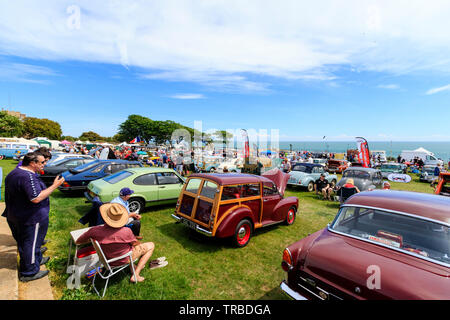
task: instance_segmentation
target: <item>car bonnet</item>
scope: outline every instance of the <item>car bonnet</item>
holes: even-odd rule
[[[285,190],[290,176],[288,174],[284,173],[280,170],[277,168],[275,168],[268,171],[267,171],[260,176],[262,176],[271,180],[275,183],[280,193],[280,194],[284,195]]]

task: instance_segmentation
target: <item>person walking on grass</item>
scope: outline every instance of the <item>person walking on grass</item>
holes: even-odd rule
[[[77,239],[76,244],[82,244],[87,243],[92,239],[98,241],[101,247],[103,252],[108,260],[121,256],[132,250],[132,260],[140,259],[135,270],[136,279],[131,275],[130,282],[141,282],[145,280],[140,274],[152,255],[155,248],[154,242],[149,242],[143,243],[139,242],[133,234],[130,228],[125,227],[129,218],[128,213],[125,207],[117,203],[108,203],[100,206],[100,212],[105,224],[93,227],[84,233]],[[150,262],[150,269],[152,269],[166,266],[168,263],[163,256]],[[119,266],[130,262],[128,257],[117,261],[111,262],[111,266]]]
[[[46,161],[43,155],[37,152],[33,152],[25,155],[21,166],[14,169],[8,174],[5,180],[5,202],[6,206],[2,216],[6,218],[14,239],[16,240],[20,258],[19,267],[19,280],[25,282],[40,279],[48,274],[48,270],[40,271],[40,265],[47,263],[50,257],[43,257],[41,247],[47,232],[49,221],[49,211],[50,207],[49,196],[55,190],[64,182],[64,178],[57,176],[51,186],[47,188],[43,182],[39,178],[38,174],[43,168]]]

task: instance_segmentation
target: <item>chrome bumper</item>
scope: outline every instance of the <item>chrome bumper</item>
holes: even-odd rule
[[[205,235],[210,237],[212,236],[212,232],[204,229],[203,228],[196,224],[194,230]],[[183,218],[175,215],[175,214],[170,215],[178,222],[182,222],[182,220],[183,220],[190,221],[188,220]]]
[[[291,289],[286,283],[285,281],[282,281],[280,285],[281,290],[290,298],[294,300],[308,300],[308,299]]]

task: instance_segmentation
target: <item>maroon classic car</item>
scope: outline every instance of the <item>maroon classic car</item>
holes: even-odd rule
[[[298,205],[298,197],[283,197],[289,175],[283,173],[277,169],[273,169],[260,176],[248,174],[236,174],[232,173],[220,174],[193,174],[189,176],[180,194],[173,218],[191,228],[208,236],[223,238],[231,237],[235,246],[243,247],[248,244],[255,229],[282,222],[290,225],[294,223]]]
[[[288,246],[283,253],[282,269],[288,274],[285,281],[281,282],[281,289],[292,299],[311,299],[332,300],[355,299],[400,299],[405,300],[420,299],[433,300],[450,299],[450,198],[436,195],[402,191],[377,190],[359,193],[351,197],[343,204],[333,222],[326,228]]]

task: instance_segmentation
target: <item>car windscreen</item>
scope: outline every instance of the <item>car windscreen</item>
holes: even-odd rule
[[[393,169],[395,170],[400,169],[402,168],[398,165],[381,165],[380,169]]]
[[[62,164],[67,161],[68,161],[70,160],[66,158],[64,159],[57,160],[52,162],[51,159],[47,164],[47,166],[57,166]]]
[[[344,172],[343,177],[344,178],[351,178],[366,179],[370,179],[370,176],[368,172],[355,170],[348,170]]]
[[[450,228],[443,224],[419,218],[375,209],[349,206],[350,207],[344,207],[339,211],[338,215],[329,229],[377,244],[391,248],[423,258],[430,259],[440,263],[444,263],[450,265]]]
[[[123,170],[103,178],[103,180],[111,184],[114,184],[125,179],[126,178],[132,175],[133,175],[133,173],[125,170]]]
[[[77,167],[70,170],[71,172],[75,172],[79,173],[90,169],[98,165],[99,163],[98,161],[94,161]]]
[[[298,164],[300,165],[294,165],[292,169],[292,171],[296,171],[310,173],[311,171],[311,167],[309,167],[304,165]]]

